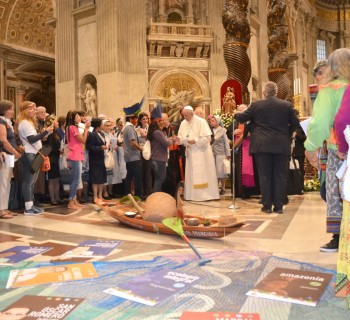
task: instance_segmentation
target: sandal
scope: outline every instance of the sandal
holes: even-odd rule
[[[7,213],[2,213],[4,214],[0,215],[0,219],[10,219],[14,217],[12,215]]]
[[[5,214],[6,213],[12,216],[18,216],[18,213],[8,210],[5,210]]]
[[[95,200],[94,198],[94,203],[98,205],[103,204],[104,203],[103,199],[97,198]]]

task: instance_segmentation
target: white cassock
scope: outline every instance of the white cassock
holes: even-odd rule
[[[216,171],[215,162],[210,143],[211,131],[206,121],[198,116],[194,115],[191,121],[183,120],[181,123],[178,133],[180,140],[180,144],[186,145],[186,159],[185,182],[185,191],[184,196],[185,200],[203,201],[207,200],[220,199]],[[196,144],[188,144],[189,140],[195,140]]]

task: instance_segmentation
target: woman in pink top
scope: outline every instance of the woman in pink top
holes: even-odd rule
[[[66,122],[66,140],[69,150],[67,158],[68,165],[72,171],[72,180],[70,186],[69,198],[68,209],[77,209],[83,206],[78,203],[76,197],[76,193],[78,188],[82,173],[82,162],[84,159],[84,145],[86,141],[89,132],[90,122],[86,122],[84,132],[81,134],[78,129],[78,125],[81,121],[80,116],[77,111],[71,111],[67,113]]]

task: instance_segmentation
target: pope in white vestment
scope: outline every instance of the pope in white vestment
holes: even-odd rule
[[[181,111],[185,119],[182,121],[178,132],[179,143],[186,146],[186,158],[185,181],[185,189],[184,196],[185,200],[202,201],[216,199],[220,199],[217,179],[216,170],[214,157],[210,145],[211,131],[207,122],[194,114],[192,107],[187,106]]]

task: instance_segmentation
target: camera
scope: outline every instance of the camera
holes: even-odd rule
[[[45,125],[46,127],[50,127],[55,120],[56,120],[56,116],[54,114],[50,114],[52,115],[47,116],[45,120]]]

